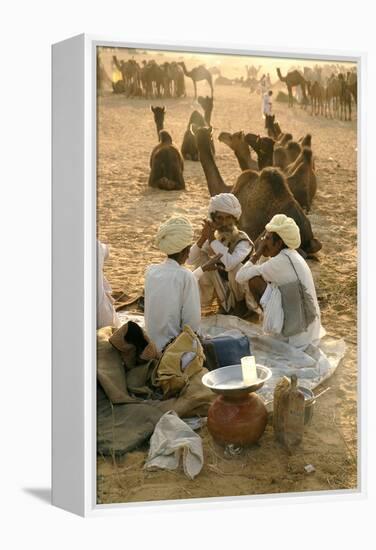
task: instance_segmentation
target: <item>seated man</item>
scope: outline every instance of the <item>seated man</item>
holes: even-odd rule
[[[311,343],[316,345],[325,332],[321,327],[319,307],[311,271],[307,263],[297,251],[301,242],[299,229],[294,220],[283,214],[276,214],[265,227],[266,231],[256,245],[256,250],[249,261],[237,272],[236,279],[240,285],[248,282],[249,288],[257,302],[261,306],[265,313],[271,302],[273,289],[294,281],[298,278],[312,301],[316,316],[308,327],[303,327],[301,332],[286,338],[287,343],[303,350]],[[275,316],[284,319],[284,312],[274,310]],[[268,258],[264,263],[256,264],[262,256]],[[291,310],[294,311],[294,304],[291,304]],[[279,307],[283,308],[280,300]]]
[[[216,271],[208,272],[200,277],[199,283],[202,307],[206,307],[211,305],[215,296],[221,307],[221,313],[228,313],[241,316],[248,312],[247,305],[250,309],[254,309],[258,306],[254,302],[246,305],[244,288],[236,282],[235,276],[242,263],[252,252],[253,244],[248,235],[238,229],[236,224],[241,215],[241,206],[237,198],[231,193],[222,193],[211,197],[209,205],[209,215],[212,220],[204,220],[200,237],[191,249],[187,263],[198,267],[208,260],[208,258],[216,254],[222,254],[221,261],[222,267]]]
[[[145,306],[144,310],[146,331],[160,352],[167,343],[180,334],[185,324],[189,325],[194,332],[198,332],[201,320],[201,312],[199,290],[197,280],[205,271],[217,269],[217,263],[221,256],[217,255],[208,262],[193,272],[183,266],[188,257],[193,237],[193,229],[189,221],[182,217],[172,217],[160,226],[156,238],[156,246],[168,256],[162,264],[148,266],[145,273]]]

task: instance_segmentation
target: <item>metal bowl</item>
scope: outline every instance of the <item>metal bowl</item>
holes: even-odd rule
[[[271,378],[272,374],[270,369],[260,364],[256,364],[257,374],[258,377],[257,382],[251,385],[244,385],[242,374],[242,368],[240,364],[223,367],[212,371],[205,374],[202,379],[203,384],[214,392],[220,394],[229,395],[254,392],[258,390],[263,386],[265,382]]]

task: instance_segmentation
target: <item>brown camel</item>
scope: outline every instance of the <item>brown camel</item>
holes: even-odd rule
[[[153,113],[157,131],[158,139],[160,139],[160,131],[163,130],[164,126],[164,119],[166,110],[165,106],[161,107],[157,106],[156,107],[152,106],[150,106],[151,110]]]
[[[198,161],[199,159],[196,137],[192,128],[205,126],[205,120],[199,112],[195,110],[191,114],[183,139],[181,150],[182,155],[185,160]]]
[[[185,189],[185,184],[183,176],[184,164],[183,158],[178,150],[172,143],[172,139],[169,133],[165,130],[161,130],[160,135],[160,142],[152,151],[150,159],[150,163],[151,169],[148,184],[149,186],[165,190],[180,190]]]
[[[206,68],[204,65],[201,65],[192,69],[192,70],[188,72],[186,67],[185,62],[179,62],[179,64],[182,68],[184,72],[185,76],[191,78],[194,86],[194,98],[197,99],[197,82],[204,80],[207,81],[211,89],[211,97],[213,97],[213,89],[212,76],[210,72]]]
[[[293,102],[292,87],[300,86],[302,91],[303,97],[303,105],[306,105],[308,101],[306,93],[306,81],[302,74],[299,71],[295,70],[288,72],[286,76],[283,77],[279,68],[277,68],[277,72],[279,79],[283,82],[285,82],[288,89],[289,101],[289,107],[293,107]]]
[[[198,102],[202,108],[204,112],[204,118],[207,126],[210,127],[211,125],[211,118],[213,107],[213,97],[206,96],[206,97],[199,96],[198,98]]]
[[[314,238],[310,222],[300,206],[294,198],[286,183],[285,179],[281,171],[276,168],[266,168],[260,174],[252,170],[245,170],[239,177],[234,187],[225,184],[216,165],[210,148],[211,128],[200,128],[195,130],[201,163],[206,177],[209,192],[211,196],[224,192],[232,192],[238,199],[242,207],[242,213],[238,226],[247,233],[254,242],[265,229],[265,226],[276,213],[283,213],[295,220],[300,230],[302,243],[301,248],[308,254],[313,254],[319,251],[322,245],[318,240]]]
[[[297,159],[301,152],[302,148],[300,144],[297,142],[292,140],[287,143],[286,148],[285,147],[289,166],[291,164]]]
[[[245,140],[243,130],[232,134],[227,132],[221,132],[219,136],[218,135],[218,140],[225,144],[233,150],[238,161],[241,170],[243,171],[249,169],[258,170],[258,165],[256,161],[252,159],[250,149],[248,145]]]
[[[271,115],[265,114],[265,127],[267,131],[268,136],[276,140],[278,139],[278,131],[275,125],[275,114]]]
[[[286,148],[281,146],[276,146],[274,147],[273,156],[273,166],[278,167],[284,173],[288,165],[288,158],[286,150]]]
[[[184,74],[182,67],[176,62],[172,62],[169,69],[172,82],[172,86],[173,88],[172,93],[174,97],[185,97],[186,95],[185,85]]]
[[[266,137],[260,137],[260,135],[249,133],[244,136],[244,138],[247,144],[256,152],[258,159],[258,165],[259,171],[265,167],[273,165],[273,153],[275,142],[272,138]]]
[[[313,198],[316,192],[316,178],[312,166],[312,150],[307,147],[304,147],[299,158],[294,162],[295,169],[289,168],[287,175],[287,183],[296,200],[298,201],[302,208],[309,212]]]
[[[347,72],[347,76],[346,80],[347,80],[348,87],[354,99],[356,105],[357,103],[357,76],[356,72]]]
[[[308,94],[311,98],[311,115],[315,114],[316,115],[320,114],[323,115],[324,113],[324,108],[325,88],[317,81],[312,82],[307,82]]]
[[[337,76],[332,74],[327,83],[325,98],[325,115],[327,118],[328,114],[331,119],[334,116],[338,116],[340,98],[341,90],[341,84]]]
[[[121,72],[125,86],[126,94],[131,97],[135,96],[142,95],[141,82],[141,69],[137,62],[133,58],[125,62],[118,60],[116,55],[114,55],[113,60],[115,67]]]
[[[351,120],[351,111],[352,95],[348,85],[347,81],[341,72],[338,77],[340,84],[340,117],[342,121],[344,115],[344,120]],[[348,118],[346,117],[348,113]]]

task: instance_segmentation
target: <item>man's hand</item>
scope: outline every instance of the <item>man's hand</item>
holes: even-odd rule
[[[215,230],[213,222],[207,219],[203,219],[205,220],[202,220],[202,227],[201,234],[197,242],[197,244],[201,249],[203,245],[206,241],[207,241],[214,232]]]
[[[222,256],[222,254],[217,254],[204,263],[201,267],[204,272],[207,271],[214,271],[218,269],[219,265],[220,259]]]

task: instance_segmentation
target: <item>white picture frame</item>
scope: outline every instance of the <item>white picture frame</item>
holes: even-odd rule
[[[300,494],[216,498],[131,504],[96,505],[96,360],[95,323],[96,299],[96,47],[102,46],[168,50],[281,57],[307,58],[356,62],[358,70],[358,234],[360,238],[358,252],[358,350],[365,350],[363,326],[366,318],[364,258],[362,235],[366,234],[364,210],[365,184],[365,155],[363,146],[365,134],[365,92],[366,54],[361,52],[349,55],[335,51],[325,52],[308,50],[300,51],[255,48],[250,45],[234,48],[227,44],[150,44],[130,43],[81,34],[52,46],[52,295],[53,299],[52,328],[52,501],[54,505],[82,516],[90,516],[138,507],[174,506],[203,507],[234,505],[246,506],[280,502],[299,502],[302,498],[309,501],[363,498],[366,491],[366,462],[364,422],[366,374],[363,368],[359,368],[358,405],[358,489]],[[359,366],[363,360],[359,353]]]

